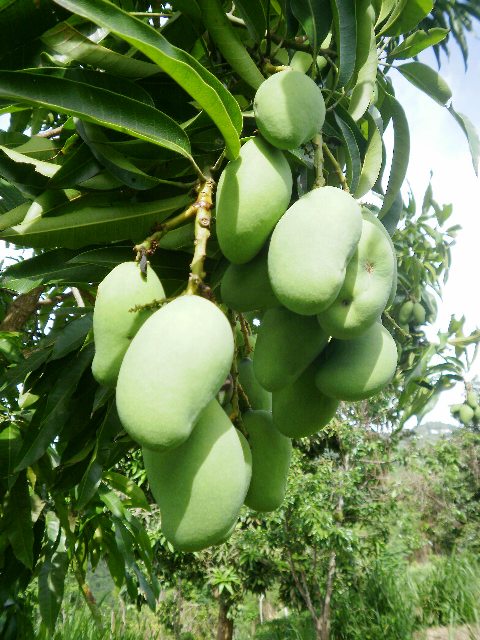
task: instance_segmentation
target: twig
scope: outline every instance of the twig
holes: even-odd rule
[[[327,156],[332,164],[338,177],[343,189],[347,192],[349,192],[348,184],[341,168],[337,160],[328,147],[324,142],[322,146],[323,151]]]
[[[193,258],[189,268],[191,269],[187,287],[186,294],[197,294],[202,285],[205,276],[204,265],[206,254],[206,248],[207,242],[210,236],[211,212],[213,205],[213,192],[215,185],[214,179],[208,178],[199,191],[197,199],[194,206],[196,212],[195,223],[195,245]]]
[[[383,314],[391,323],[404,337],[411,338],[410,334],[400,327],[393,317],[392,317],[388,311],[384,311]]]
[[[71,287],[72,294],[75,299],[76,302],[78,307],[85,307],[85,303],[79,290],[77,287]]]
[[[169,231],[180,226],[185,222],[194,217],[197,211],[197,204],[193,203],[192,205],[176,216],[159,225],[159,228],[152,235],[148,237],[141,243],[133,247],[137,254],[136,259],[140,261],[142,254],[152,254],[156,249],[160,240]]]
[[[313,143],[315,148],[314,155],[314,165],[316,173],[316,178],[313,187],[316,188],[323,187],[325,184],[325,179],[323,175],[323,166],[324,162],[322,145],[323,141],[322,134],[318,133],[313,137]]]
[[[55,136],[60,135],[63,130],[63,125],[60,126],[55,128],[43,131],[38,132],[35,137],[50,138]]]

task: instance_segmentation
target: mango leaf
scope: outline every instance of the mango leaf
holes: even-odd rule
[[[53,634],[63,598],[64,592],[64,585],[68,567],[68,556],[66,551],[58,551],[47,557],[40,570],[38,578],[38,602],[42,621],[46,628]]]
[[[104,89],[67,79],[41,75],[36,73],[0,71],[0,97],[16,100],[35,106],[42,106],[53,109],[59,112],[77,116],[84,119],[131,135],[169,149],[191,159],[189,139],[178,124],[168,116],[153,107]]]
[[[390,103],[394,132],[393,155],[387,189],[385,193],[382,206],[379,215],[380,220],[385,215],[393,204],[402,185],[405,178],[409,160],[410,148],[410,137],[408,123],[405,113],[401,105],[394,97],[389,94],[385,94],[385,99],[388,99]]]
[[[338,50],[338,66],[339,72],[336,84],[340,87],[347,85],[353,74],[355,67],[357,40],[355,9],[355,5],[353,0],[331,0],[331,5],[334,21],[334,32]]]
[[[20,190],[15,186],[2,178],[0,178],[0,209],[4,212],[12,209],[25,202],[26,199]]]
[[[373,9],[367,0],[359,6],[357,13],[357,31],[356,76],[355,85],[352,93],[348,110],[353,119],[356,121],[360,119],[367,109],[371,102],[375,85],[377,72],[378,60],[375,35],[373,23],[374,18]]]
[[[15,483],[10,490],[4,510],[5,526],[5,531],[14,553],[15,557],[27,567],[32,569],[33,565],[33,534],[31,512],[31,503],[26,473],[24,472],[18,475]]]
[[[459,112],[455,111],[451,104],[448,108],[449,111],[460,126],[465,134],[468,142],[473,166],[475,173],[478,178],[479,172],[480,144],[479,135],[474,125],[467,116]]]
[[[448,85],[436,71],[427,65],[419,62],[410,62],[394,67],[415,86],[424,92],[439,104],[443,106],[451,99],[452,93]]]
[[[290,4],[292,13],[301,25],[308,38],[313,51],[313,56],[315,60],[319,48],[329,32],[332,20],[332,11],[330,5],[330,0],[293,0]]]
[[[69,152],[66,159],[57,172],[47,183],[46,187],[50,189],[65,188],[72,188],[97,175],[100,171],[101,167],[86,144],[82,143]]]
[[[235,3],[235,8],[241,18],[244,20],[250,35],[256,42],[260,42],[265,36],[267,24],[265,9],[261,1],[255,2],[250,2],[247,0],[237,0]]]
[[[236,158],[240,150],[239,135],[243,125],[243,119],[237,102],[220,81],[188,53],[171,45],[163,36],[147,24],[123,11],[113,4],[105,0],[54,0],[60,5],[76,14],[88,19],[105,28],[134,46],[157,64],[162,70],[173,78],[208,113],[219,129],[224,137],[229,157]]]
[[[373,188],[379,176],[382,165],[382,140],[381,133],[373,117],[367,112],[366,117],[368,125],[368,144],[361,171],[357,188],[355,192],[355,198],[361,198]]]
[[[434,4],[434,0],[404,0],[399,3],[384,27],[380,31],[379,35],[397,36],[411,31],[432,11]]]
[[[59,368],[55,385],[48,395],[45,408],[36,428],[30,428],[26,436],[21,450],[18,457],[16,471],[24,469],[40,458],[45,452],[54,439],[61,431],[68,416],[68,407],[71,396],[75,391],[82,375],[90,365],[93,357],[93,343],[68,360],[64,366]]]
[[[360,153],[353,132],[346,122],[340,118],[336,113],[335,118],[343,136],[346,146],[347,155],[346,159],[347,175],[347,181],[351,192],[355,192],[357,188],[361,170],[361,162]]]
[[[97,206],[90,200],[82,198],[72,201],[60,209],[56,216],[37,219],[27,224],[16,225],[0,233],[0,238],[20,246],[48,248],[60,247],[77,248],[95,243],[129,240],[135,241],[143,239],[155,224],[163,221],[172,213],[186,205],[191,200],[185,195],[158,201],[143,203],[110,203],[103,207]]]
[[[8,480],[11,482],[17,479],[13,474],[14,461],[21,446],[21,436],[20,429],[15,425],[11,425],[7,426],[4,426],[0,432],[0,480],[3,482]]]
[[[409,36],[400,44],[388,53],[388,59],[405,59],[417,56],[422,51],[429,47],[439,43],[445,39],[449,33],[448,29],[438,28],[432,28],[427,31],[419,30]]]
[[[41,41],[70,60],[75,60],[107,71],[118,76],[133,78],[142,78],[156,74],[161,71],[157,65],[132,58],[115,52],[94,42],[67,23],[63,22],[57,25],[42,35]]]
[[[105,474],[104,478],[109,485],[114,489],[123,493],[129,498],[130,503],[133,508],[139,508],[150,511],[150,507],[142,490],[133,480],[113,471],[110,471]]]
[[[92,328],[92,313],[87,313],[83,316],[72,320],[57,333],[53,349],[49,359],[50,361],[59,359],[64,357],[73,351],[81,347],[88,333]]]

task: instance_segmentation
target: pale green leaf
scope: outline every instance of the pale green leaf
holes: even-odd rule
[[[478,178],[479,172],[480,144],[480,138],[478,132],[470,119],[465,115],[459,112],[455,111],[451,104],[448,109],[462,129],[466,136],[469,145],[472,162],[475,172]]]
[[[443,106],[451,99],[452,93],[448,85],[442,77],[433,69],[427,65],[419,62],[409,62],[395,68],[415,86],[424,92],[439,104]]]
[[[368,112],[366,116],[368,124],[368,146],[365,155],[357,188],[355,192],[355,198],[361,198],[372,189],[376,182],[380,172],[382,164],[382,140],[381,133],[372,115],[371,116]]]
[[[409,36],[400,44],[391,51],[387,56],[391,59],[405,59],[417,56],[422,51],[429,47],[439,43],[445,39],[449,33],[448,29],[438,28],[432,28],[427,31],[419,30]]]
[[[394,132],[393,155],[387,189],[384,196],[382,207],[379,214],[380,219],[386,214],[394,202],[406,176],[410,152],[410,137],[408,123],[405,113],[401,104],[394,97],[389,94],[385,94],[385,99],[390,101],[390,105]]]

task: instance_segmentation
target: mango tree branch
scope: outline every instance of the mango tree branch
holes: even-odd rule
[[[340,182],[343,189],[347,192],[349,192],[348,184],[341,168],[337,160],[328,147],[324,142],[322,148],[324,153],[328,158],[332,164]]]
[[[196,212],[195,225],[194,255],[190,267],[191,270],[187,287],[186,294],[194,294],[198,293],[202,286],[205,275],[204,266],[207,242],[210,236],[211,212],[213,205],[213,192],[215,185],[214,179],[207,179],[205,183],[200,188],[196,202],[193,206]]]
[[[194,217],[197,212],[197,203],[193,203],[189,207],[179,214],[169,219],[165,222],[159,225],[159,228],[150,236],[145,239],[142,243],[135,245],[136,257],[137,261],[141,259],[142,255],[153,253],[156,249],[160,240],[171,230],[180,226],[185,222]]]
[[[315,148],[314,157],[314,162],[316,177],[313,187],[317,188],[325,186],[325,179],[323,175],[323,168],[324,162],[322,145],[323,143],[323,139],[321,134],[317,133],[313,139],[313,143]]]

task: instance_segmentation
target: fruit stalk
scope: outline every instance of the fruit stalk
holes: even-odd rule
[[[325,179],[323,175],[323,167],[324,163],[323,150],[322,146],[323,144],[323,139],[321,133],[319,133],[314,136],[313,143],[315,147],[314,158],[314,163],[316,174],[316,178],[313,187],[317,188],[325,186]]]
[[[202,287],[205,275],[204,266],[206,255],[206,248],[207,242],[210,236],[211,212],[213,204],[213,192],[215,185],[214,179],[209,179],[200,187],[197,199],[194,205],[196,211],[195,224],[195,237],[194,244],[195,246],[193,258],[190,266],[191,270],[187,287],[186,294],[197,294]]]
[[[324,142],[322,146],[323,151],[327,156],[334,168],[342,187],[345,191],[349,192],[349,188],[346,179],[340,166],[337,160],[328,147]]]

